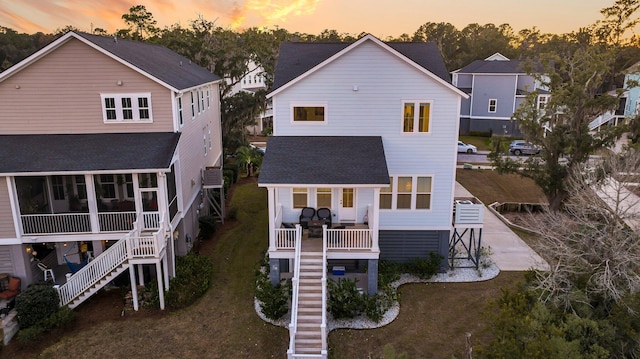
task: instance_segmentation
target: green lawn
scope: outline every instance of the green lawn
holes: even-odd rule
[[[547,203],[546,197],[538,186],[531,179],[525,178],[515,174],[501,175],[496,171],[471,169],[472,170],[457,169],[456,180],[485,204],[488,205],[495,202],[508,202]]]
[[[224,232],[202,246],[201,254],[211,256],[214,264],[213,286],[201,299],[189,308],[173,312],[132,313],[120,318],[85,325],[82,331],[74,330],[57,341],[42,351],[26,350],[22,352],[26,358],[40,355],[49,358],[89,357],[111,358],[130,357],[159,357],[163,358],[186,357],[227,358],[284,358],[288,345],[288,330],[262,322],[255,313],[253,303],[254,285],[256,270],[267,246],[267,220],[266,191],[257,187],[254,181],[236,187],[231,203],[238,208],[238,220]],[[499,295],[501,287],[515,284],[523,279],[522,272],[507,272],[490,281],[473,283],[412,284],[401,287],[401,309],[399,317],[387,327],[373,330],[336,330],[329,335],[329,345],[332,358],[382,358],[384,345],[391,344],[398,353],[406,352],[410,358],[440,358],[463,357],[465,333],[470,332],[475,346],[484,341],[492,334],[483,327],[483,311],[486,303]],[[475,180],[478,189],[483,181],[491,181],[490,188],[496,181],[495,177],[480,175]],[[498,187],[486,193],[486,198],[497,197]],[[80,321],[91,321],[81,316]]]
[[[478,150],[482,150],[489,151],[490,149],[490,139],[489,137],[471,136],[459,136],[459,140],[465,143],[470,144],[476,146]]]

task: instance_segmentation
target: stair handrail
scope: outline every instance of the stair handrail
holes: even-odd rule
[[[133,230],[126,236],[119,240],[77,272],[67,279],[67,282],[57,288],[60,300],[60,305],[63,306],[68,304],[123,263],[129,258],[128,237],[132,234]]]
[[[321,329],[322,343],[321,352],[323,358],[327,358],[328,353],[327,352],[327,300],[327,226],[325,223],[323,226],[323,247],[322,254],[323,252],[322,261],[322,277],[321,281],[322,285],[322,314]]]
[[[289,359],[294,358],[295,354],[295,337],[297,332],[298,310],[299,286],[300,269],[301,245],[302,229],[300,225],[296,223],[296,239],[294,259],[294,274],[292,280],[292,289],[291,312],[291,320],[289,325],[290,339],[289,347],[287,354]]]

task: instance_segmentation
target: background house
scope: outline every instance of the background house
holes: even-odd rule
[[[544,107],[550,95],[533,76],[527,73],[527,66],[534,66],[533,71],[538,72],[542,71],[541,65],[535,63],[531,64],[520,60],[511,60],[501,54],[497,53],[483,60],[477,60],[466,66],[451,73],[453,85],[470,96],[462,100],[460,111],[460,135],[467,135],[477,133],[504,135],[517,137],[522,135],[511,117],[518,107],[532,91],[538,91],[538,106]]]
[[[43,275],[32,260],[40,261],[55,270],[67,260],[78,264],[89,255],[96,257],[92,263],[99,263],[110,249],[121,246],[135,257],[120,258],[119,272],[129,269],[132,282],[144,283],[144,278],[156,273],[162,292],[162,283],[175,273],[174,255],[187,254],[197,233],[199,215],[209,210],[207,193],[222,188],[221,175],[211,177],[210,183],[203,183],[203,173],[208,169],[214,172],[222,166],[219,93],[218,87],[221,79],[183,57],[163,47],[109,37],[69,32],[44,48],[0,74],[0,270],[22,278],[23,286],[43,280]],[[65,277],[58,274],[56,282],[63,285]],[[118,273],[104,273],[104,278]]]
[[[264,69],[260,65],[255,63],[253,60],[249,60],[247,64],[247,73],[233,85],[229,95],[231,96],[241,91],[253,93],[260,90],[267,90],[267,85],[265,81]],[[265,110],[256,116],[254,124],[247,127],[247,129],[251,135],[259,135],[266,129],[272,128],[273,124],[273,110],[271,100],[267,100]],[[226,78],[227,83],[232,83],[232,79]]]

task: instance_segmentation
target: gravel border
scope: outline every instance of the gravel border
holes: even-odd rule
[[[412,275],[406,274],[401,275],[400,279],[390,284],[392,287],[397,288],[404,284],[413,283],[440,283],[444,282],[455,283],[473,282],[486,281],[494,278],[500,273],[499,269],[487,254],[482,257],[479,269],[471,268],[457,268],[451,269],[444,273],[439,273],[431,278],[425,280]],[[387,325],[397,318],[400,312],[400,305],[397,301],[383,316],[381,321],[377,323],[363,315],[350,319],[335,319],[327,312],[327,326],[328,332],[337,329],[370,329],[379,328]],[[265,317],[260,308],[260,302],[254,298],[254,308],[259,317],[264,321],[280,327],[288,328],[291,316],[290,311],[280,319],[276,320],[272,320]],[[459,260],[457,266],[470,266],[473,264],[469,261]]]

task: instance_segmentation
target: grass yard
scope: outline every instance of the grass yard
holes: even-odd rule
[[[118,293],[104,293],[110,301],[107,306],[99,297],[79,307],[78,323],[64,331],[53,332],[37,343],[26,345],[14,342],[0,352],[1,357],[35,357],[56,358],[83,357],[118,358],[122,357],[195,358],[284,358],[288,345],[288,330],[262,322],[255,313],[253,303],[254,287],[256,270],[267,246],[267,220],[266,191],[258,188],[252,180],[235,187],[231,205],[238,207],[238,220],[226,224],[212,240],[203,243],[199,253],[212,257],[215,267],[212,287],[200,300],[190,307],[179,311],[164,311],[144,309],[137,313],[129,312],[121,318],[122,300]],[[373,330],[336,330],[328,336],[331,358],[381,358],[385,344],[393,345],[397,353],[407,353],[409,358],[450,358],[463,356],[465,345],[465,333],[471,332],[473,345],[478,345],[490,336],[491,331],[483,328],[483,312],[488,301],[499,296],[501,287],[514,285],[523,279],[523,272],[504,272],[492,281],[471,283],[409,284],[401,287],[401,308],[399,317],[386,327]],[[492,171],[460,170],[459,181],[484,201],[502,200],[529,201],[524,195],[532,195],[532,187],[517,176],[502,178]]]
[[[534,203],[547,203],[546,197],[533,180],[513,174],[501,175],[496,171],[490,170],[473,170],[457,169],[456,180],[479,199],[486,205],[496,202],[511,202]]]
[[[490,149],[490,138],[488,137],[472,136],[459,136],[459,140],[467,144],[471,144],[477,147],[478,150],[483,151],[489,151]]]

